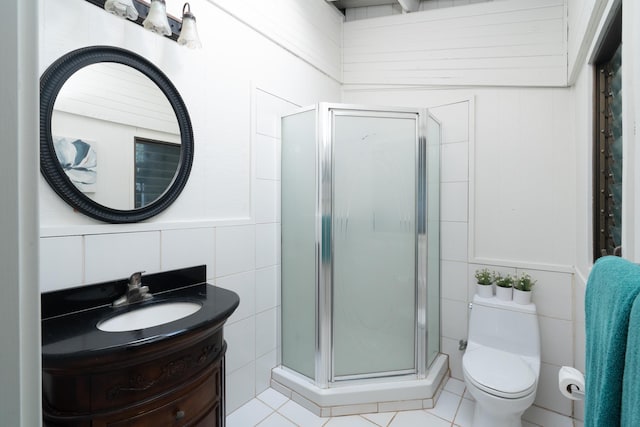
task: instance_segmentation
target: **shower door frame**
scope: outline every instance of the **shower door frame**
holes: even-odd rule
[[[317,106],[316,128],[317,146],[316,164],[317,178],[316,193],[317,207],[316,230],[316,269],[317,273],[316,296],[316,326],[315,382],[318,387],[327,388],[332,384],[344,381],[407,375],[421,379],[426,378],[428,333],[427,324],[427,261],[428,257],[427,230],[427,171],[428,157],[426,136],[429,113],[426,109],[391,107],[374,107],[350,104],[320,103]],[[336,115],[363,117],[415,119],[415,192],[415,249],[414,270],[415,290],[414,357],[415,365],[413,369],[336,377],[333,370],[334,346],[333,341],[333,205],[333,139],[334,119]],[[328,221],[332,227],[323,227]]]

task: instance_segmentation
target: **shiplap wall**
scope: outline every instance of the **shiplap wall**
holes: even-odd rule
[[[399,3],[394,3],[394,4],[349,8],[345,10],[345,20],[350,21],[362,19],[367,19],[396,14],[404,14],[403,9]],[[419,11],[436,9],[460,6],[491,1],[495,0],[421,0],[419,4]]]
[[[281,0],[277,1],[253,0],[207,0],[211,3],[228,13],[236,17],[241,17],[242,21],[275,42],[336,80],[340,81],[342,66],[340,52],[341,43],[343,15],[335,9],[332,5],[314,0]]]
[[[439,85],[559,86],[567,86],[567,25],[565,0],[512,0],[477,4],[348,22],[344,22],[343,58],[343,83],[350,84]]]
[[[156,84],[139,71],[121,64],[109,63],[100,63],[91,65],[75,72],[72,77],[65,82],[56,98],[54,111],[61,111],[82,117],[92,118],[117,124],[149,129],[178,135],[178,143],[180,133],[176,116],[171,105],[165,95]],[[54,121],[52,132],[56,131]]]

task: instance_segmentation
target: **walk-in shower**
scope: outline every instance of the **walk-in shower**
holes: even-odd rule
[[[282,118],[282,243],[281,366],[273,370],[273,384],[293,393],[322,415],[331,415],[337,406],[342,413],[357,412],[357,405],[369,404],[367,410],[375,412],[385,403],[401,401],[427,408],[447,368],[446,358],[439,354],[439,171],[440,124],[424,109],[378,108],[322,103]]]

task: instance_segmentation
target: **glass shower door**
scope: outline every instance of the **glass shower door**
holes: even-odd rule
[[[315,378],[317,282],[316,259],[316,193],[317,183],[316,110],[311,109],[290,115],[282,121],[282,139],[288,142],[282,145],[282,205],[281,209],[282,223],[281,235],[282,243],[282,262],[281,266],[282,286],[281,294],[282,304],[281,318],[282,322],[282,364],[312,379]]]
[[[333,188],[332,227],[333,281],[333,380],[389,375],[416,372],[416,186],[418,115],[413,113],[383,113],[334,110],[332,138],[333,162],[332,170]]]

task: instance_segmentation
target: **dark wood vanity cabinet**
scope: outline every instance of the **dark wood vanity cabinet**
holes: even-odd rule
[[[206,283],[206,266],[202,265],[143,276],[153,291],[153,298],[137,303],[114,307],[112,302],[124,294],[129,285],[127,279],[123,279],[45,293],[41,295],[42,319],[42,380],[43,424],[47,427],[225,427],[224,389],[226,344],[223,338],[223,325],[240,304],[238,294]],[[154,305],[175,302],[199,303],[200,309],[184,317],[140,329],[133,328],[111,333],[99,327],[105,320]]]
[[[226,347],[222,333],[222,324],[204,329],[185,332],[176,337],[171,337],[152,344],[139,343],[96,356],[89,354],[82,358],[43,360],[43,401],[44,423],[45,427],[137,427],[190,426],[207,427],[224,426],[224,355]]]

